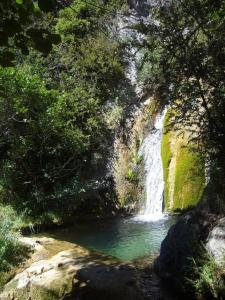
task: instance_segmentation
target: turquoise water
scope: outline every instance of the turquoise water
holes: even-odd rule
[[[164,217],[166,218],[153,222],[143,222],[137,221],[133,218],[119,219],[99,221],[81,224],[65,229],[57,230],[52,237],[62,240],[76,243],[87,248],[103,253],[111,255],[122,260],[132,260],[144,256],[154,254],[158,252],[162,241],[166,235],[170,226],[175,222],[171,217]]]

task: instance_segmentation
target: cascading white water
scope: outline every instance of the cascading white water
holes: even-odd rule
[[[146,199],[145,206],[137,217],[138,220],[151,221],[160,220],[163,216],[163,194],[164,188],[163,171],[161,155],[161,147],[163,124],[163,120],[166,112],[165,108],[164,111],[157,116],[154,128],[146,137],[140,150],[140,155],[142,155],[144,161],[145,177],[145,187]]]
[[[160,219],[164,216],[162,207],[163,203],[163,191],[164,189],[163,172],[161,157],[161,143],[162,137],[163,121],[166,111],[166,109],[157,116],[154,129],[149,132],[144,141],[139,154],[143,157],[145,172],[145,184],[146,202],[144,207],[138,216],[134,218],[138,221],[152,221]],[[150,4],[153,5],[154,0],[131,0],[130,2],[132,9],[133,7],[131,15],[121,17],[117,20],[116,25],[117,34],[115,35],[124,42],[131,45],[135,44],[134,41],[137,42],[143,41],[144,35],[133,28],[141,21],[145,23],[147,20],[148,24],[150,21],[157,25],[149,14],[149,8]],[[135,46],[131,46],[128,52],[130,55],[130,59],[126,71],[126,75],[134,89],[137,98],[141,98],[142,94],[142,87],[138,81],[138,71],[137,66],[143,55]]]

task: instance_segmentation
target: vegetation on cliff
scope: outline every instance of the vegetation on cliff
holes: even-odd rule
[[[107,150],[109,130],[104,116],[105,110],[105,102],[117,92],[119,83],[124,77],[123,54],[121,46],[113,39],[106,39],[103,31],[107,29],[107,24],[103,27],[101,22],[105,22],[106,17],[110,20],[109,3],[103,9],[80,1],[75,1],[68,6],[62,9],[55,14],[44,15],[37,21],[40,26],[46,26],[61,37],[61,41],[52,51],[48,57],[41,56],[38,52],[32,51],[26,56],[18,55],[15,67],[0,69],[1,89],[0,101],[1,105],[1,120],[0,125],[1,131],[0,142],[1,160],[1,201],[11,205],[20,213],[30,218],[34,218],[52,214],[58,215],[68,214],[78,206],[80,199],[79,194],[97,185],[94,175],[99,166],[103,166],[104,154]],[[25,7],[26,3],[21,3],[17,6]]]
[[[125,101],[130,95],[124,85],[131,87],[125,75],[127,45],[117,39],[112,31],[114,16],[119,15],[116,11],[127,4],[122,0],[67,1],[45,0],[10,0],[1,2],[0,39],[0,201],[8,210],[0,209],[3,215],[0,227],[0,271],[8,272],[14,263],[13,255],[16,251],[16,258],[21,258],[24,250],[13,228],[14,213],[22,215],[27,222],[39,220],[58,220],[75,212],[82,213],[89,210],[97,215],[103,209],[99,190],[106,194],[106,162],[110,156],[111,134],[120,123]],[[178,1],[160,1],[160,5],[150,4],[151,20],[132,26],[144,34],[139,44],[143,60],[139,64],[141,69],[139,77],[145,91],[162,101],[162,106],[169,102],[171,109],[170,117],[166,119],[166,131],[163,137],[162,150],[165,184],[165,203],[167,209],[185,208],[196,203],[201,198],[205,183],[203,154],[210,171],[210,179],[215,189],[216,198],[225,203],[225,92],[224,88],[225,24],[225,2],[221,0],[182,0]],[[122,175],[128,189],[122,192],[121,203],[132,200],[140,193],[136,186],[138,178],[137,169],[141,165],[138,153],[140,138],[134,141],[134,151],[129,154]],[[206,263],[201,270],[203,277],[208,266],[213,267]],[[200,274],[199,288],[205,285]],[[109,195],[110,203],[116,198]],[[184,138],[178,137],[183,130]]]
[[[156,6],[152,5],[151,12],[156,21],[139,27],[143,33],[147,33],[147,38],[144,43],[145,47],[143,63],[143,75],[142,80],[146,88],[158,96],[163,100],[170,103],[172,107],[172,113],[170,119],[170,126],[175,130],[182,130],[186,128],[191,130],[193,134],[189,140],[194,142],[198,148],[196,151],[207,153],[206,157],[210,160],[211,174],[211,178],[217,186],[217,189],[220,195],[224,195],[224,164],[225,140],[224,89],[224,37],[225,19],[224,17],[225,5],[224,1],[201,0],[197,1],[181,0],[183,1],[173,1],[160,6]]]
[[[145,175],[144,168],[144,160],[140,150],[143,145],[144,138],[148,131],[152,129],[157,114],[160,108],[160,103],[155,99],[149,97],[135,113],[136,115],[134,123],[132,124],[132,128],[127,128],[129,135],[128,139],[124,139],[120,136],[116,142],[116,148],[117,156],[114,163],[114,177],[116,190],[118,199],[121,205],[129,207],[135,211],[139,210],[144,203],[146,197],[145,193],[144,182]]]
[[[225,27],[225,2],[221,0],[217,1],[209,0],[181,0],[179,1],[166,1],[160,6],[152,5],[151,11],[154,22],[140,26],[140,30],[148,36],[144,43],[145,47],[143,63],[143,69],[141,78],[145,87],[154,94],[158,96],[172,108],[167,128],[168,133],[164,135],[162,155],[164,162],[165,178],[167,183],[171,180],[169,173],[168,164],[173,166],[173,177],[177,184],[172,191],[178,198],[185,192],[183,198],[185,202],[190,200],[194,202],[200,197],[202,192],[203,176],[201,164],[193,164],[196,158],[204,156],[208,173],[209,182],[204,194],[204,202],[199,208],[197,214],[207,209],[211,213],[224,214],[225,192],[225,182],[224,178],[225,170],[225,97],[224,90],[225,78],[224,73],[225,67],[224,63],[225,49],[224,31]],[[191,232],[194,221],[187,213],[184,224],[178,222],[171,230],[162,244],[160,257],[162,269],[161,273],[166,280],[170,279],[178,288],[183,288],[182,280],[193,277],[194,269],[190,268],[188,273],[184,274],[185,267],[190,266],[190,261],[193,256],[197,264],[197,275],[194,285],[197,290],[197,294],[191,295],[194,299],[199,297],[203,299],[224,298],[223,284],[224,268],[206,260],[201,263],[195,258],[199,258],[199,254],[193,246],[189,253],[186,252],[191,243],[201,235],[205,235],[198,244],[205,243],[208,232],[198,226]],[[168,149],[168,145],[174,133],[181,134],[190,131],[188,138],[188,148],[180,148],[180,159],[178,155],[178,173],[174,167],[172,155],[174,148]],[[191,181],[195,186],[182,190],[182,184],[185,189],[185,178],[190,169],[187,163],[194,167],[193,179]],[[171,191],[167,185],[165,193],[168,207],[168,195]],[[191,291],[190,286],[184,291],[187,296]],[[167,248],[163,249],[169,239],[171,244]],[[221,240],[219,245],[223,244],[225,239],[220,236]],[[212,215],[206,217],[206,224]],[[189,148],[194,148],[194,152],[189,152]],[[191,235],[187,245],[188,234]],[[169,278],[170,271],[173,275]],[[196,194],[192,195],[189,190]]]
[[[169,211],[174,211],[194,206],[201,200],[205,186],[205,158],[198,152],[194,143],[188,143],[188,139],[190,135],[190,131],[187,130],[182,132],[170,130],[168,132],[167,125],[169,122],[170,112],[172,111],[169,110],[164,121],[164,128],[161,151],[164,174],[164,199],[165,209]]]
[[[107,118],[108,110],[107,101],[120,101],[120,82],[125,79],[124,71],[125,65],[124,59],[125,47],[110,35],[110,25],[116,9],[122,5],[122,1],[109,1],[101,5],[98,0],[87,3],[83,1],[31,1],[27,0],[17,1],[12,0],[0,4],[0,10],[2,14],[0,37],[0,105],[0,203],[5,206],[12,206],[16,214],[21,215],[26,223],[32,222],[59,221],[77,211],[98,214],[101,210],[98,193],[90,193],[100,188],[104,190],[105,185],[99,173],[104,174],[105,162],[108,158],[110,139],[110,129]],[[22,248],[10,225],[1,225],[1,238],[0,271],[8,271],[8,264],[12,263],[12,250],[20,257],[18,248]],[[11,224],[12,220],[11,214],[5,214],[4,223]],[[114,205],[111,199],[112,204],[108,210]]]
[[[192,262],[192,269],[193,273],[192,275],[192,279],[187,282],[194,288],[194,292],[197,297],[204,297],[204,299],[222,299],[225,295],[225,282],[224,278],[225,274],[225,270],[224,261],[221,265],[217,263],[214,258],[204,253],[197,263],[194,259]]]

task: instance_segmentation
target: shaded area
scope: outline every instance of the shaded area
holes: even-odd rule
[[[153,260],[148,267],[145,267],[137,265],[121,264],[113,265],[97,264],[86,266],[78,271],[75,277],[75,284],[72,293],[66,296],[64,300],[88,300],[92,299],[99,300],[113,300],[118,298],[122,300],[173,300],[179,299],[174,295],[172,294],[155,273],[153,269]]]

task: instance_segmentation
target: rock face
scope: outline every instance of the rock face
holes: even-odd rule
[[[5,286],[3,291],[0,295],[0,300],[49,300],[76,299],[83,300],[90,299],[109,300],[118,297],[122,300],[131,299],[137,300],[142,299],[142,294],[138,285],[137,272],[134,267],[120,263],[115,259],[100,254],[92,253],[86,249],[70,243],[57,241],[45,238],[29,243],[33,245],[36,251],[31,258],[29,266],[24,270],[18,274]]]
[[[149,12],[150,1],[148,0],[128,0],[128,4],[130,5],[130,8],[135,10],[139,15],[144,16],[148,16]]]
[[[144,186],[143,178],[145,177],[144,170],[144,161],[140,151],[142,143],[146,136],[153,128],[158,109],[158,104],[156,100],[152,98],[148,98],[137,107],[136,107],[132,113],[132,117],[129,117],[125,125],[125,129],[126,135],[122,134],[122,131],[116,138],[114,146],[114,158],[112,161],[112,165],[113,175],[117,197],[122,207],[127,207],[128,211],[139,211],[145,199]]]
[[[217,262],[219,263],[223,261],[224,261],[225,253],[225,218],[221,218],[216,224],[209,234],[206,245],[206,248],[209,254],[214,257]]]
[[[215,215],[209,214],[205,212],[199,211],[193,211],[181,217],[176,224],[171,227],[166,237],[162,243],[161,247],[160,254],[156,262],[156,269],[161,278],[165,279],[174,284],[174,286],[178,287],[182,286],[182,282],[184,278],[190,264],[190,257],[196,257],[199,246],[200,244],[205,242],[213,225],[215,223],[216,219]]]
[[[194,206],[201,200],[205,185],[205,167],[204,162],[199,156],[197,151],[193,151],[194,144],[190,142],[190,137],[193,131],[190,131],[186,128],[182,128],[182,131],[171,129],[169,132],[167,126],[170,122],[170,115],[173,110],[168,109],[164,122],[164,129],[161,152],[164,172],[164,201],[166,210],[173,211],[180,209],[186,209],[187,207]]]

